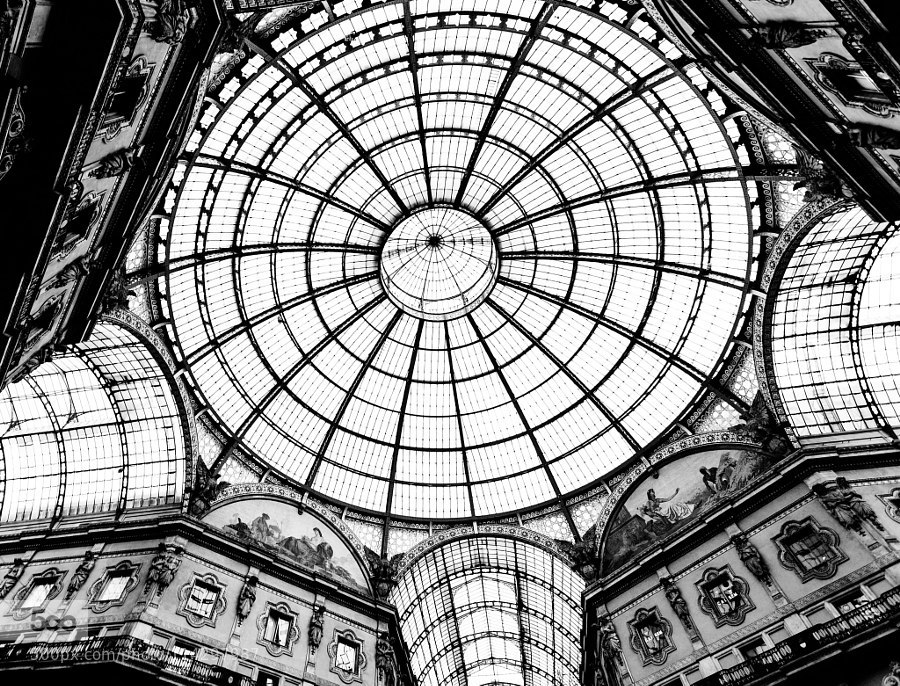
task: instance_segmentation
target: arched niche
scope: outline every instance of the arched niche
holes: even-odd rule
[[[602,577],[626,566],[646,551],[684,529],[730,501],[758,480],[781,458],[762,449],[742,435],[730,432],[716,432],[688,438],[668,446],[644,463],[637,464],[619,480],[598,519],[596,528]]]
[[[342,585],[360,593],[372,594],[362,543],[356,537],[333,513],[311,502],[303,502],[300,495],[285,488],[266,484],[244,484],[225,488],[201,520],[247,543],[258,546],[316,574],[325,576]]]

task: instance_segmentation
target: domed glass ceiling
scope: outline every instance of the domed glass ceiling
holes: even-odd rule
[[[164,291],[171,313],[177,352],[212,416],[231,439],[222,454],[204,457],[220,464],[237,447],[318,494],[358,508],[400,517],[441,518],[487,516],[538,506],[588,486],[654,442],[708,387],[740,318],[750,265],[751,229],[742,170],[723,127],[696,85],[706,82],[697,68],[664,41],[665,55],[630,29],[590,9],[563,2],[408,1],[359,9],[335,3],[333,21],[323,12],[276,36],[248,41],[245,58],[207,107],[189,145],[166,246],[168,270]],[[641,21],[640,33],[655,40],[655,32]]]

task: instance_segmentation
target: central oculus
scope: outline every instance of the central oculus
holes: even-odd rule
[[[390,300],[408,314],[429,320],[446,320],[462,316],[477,307],[489,294],[496,280],[498,271],[498,255],[494,239],[483,223],[468,212],[448,207],[433,207],[417,211],[396,224],[383,245],[380,258],[380,280]]]

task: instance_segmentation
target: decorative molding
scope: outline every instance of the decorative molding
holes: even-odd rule
[[[362,673],[367,664],[364,642],[356,637],[352,630],[340,630],[335,627],[332,641],[327,645],[327,653],[331,659],[329,668],[331,672],[337,675],[343,683],[348,684],[355,682],[362,682]],[[352,645],[356,654],[356,663],[352,671],[344,670],[337,662],[342,657],[338,652],[340,642]]]
[[[788,522],[783,525],[778,536],[774,537],[773,541],[778,549],[778,559],[783,567],[796,573],[804,583],[812,579],[828,579],[835,575],[840,564],[849,559],[845,552],[839,548],[839,537],[837,533],[830,529],[820,526],[811,515],[801,520]],[[829,556],[814,567],[807,567],[797,556],[796,552],[789,548],[790,540],[802,531],[805,527],[809,527],[825,546]]]
[[[298,614],[293,612],[288,604],[283,602],[275,603],[267,601],[263,612],[258,615],[256,624],[258,629],[257,644],[263,646],[269,654],[275,657],[283,655],[293,656],[293,647],[301,635],[297,624]],[[272,611],[282,614],[290,619],[290,624],[284,645],[280,645],[265,638],[266,631],[270,615]]]
[[[672,624],[662,616],[656,606],[650,609],[641,608],[637,611],[633,619],[627,623],[630,634],[630,644],[633,650],[641,657],[643,666],[664,664],[669,654],[676,650],[672,640]]]
[[[220,582],[214,574],[208,573],[202,575],[195,573],[194,579],[180,587],[178,594],[180,602],[176,614],[185,618],[190,625],[196,628],[206,626],[215,627],[218,617],[225,611],[227,602],[224,596],[225,585]],[[187,606],[194,588],[200,582],[216,590],[216,597],[208,615],[201,614],[189,610]]]
[[[470,526],[464,527],[456,527],[439,532],[414,546],[404,554],[397,571],[397,577],[402,576],[417,560],[452,540],[471,537],[477,535],[492,535],[520,540],[540,548],[561,559],[568,565],[568,559],[565,553],[553,539],[527,528],[510,525],[489,524],[478,526],[477,531]]]
[[[756,607],[749,595],[749,584],[742,578],[733,574],[730,564],[720,568],[711,567],[704,571],[696,585],[699,593],[698,602],[701,611],[710,616],[717,628],[725,624],[733,626],[738,626],[743,623],[748,613]]]
[[[91,585],[88,592],[88,598],[85,604],[91,611],[97,614],[105,612],[111,608],[124,605],[128,595],[137,587],[141,564],[137,563],[132,563],[128,560],[123,560],[113,566],[107,567],[105,574]],[[98,599],[112,576],[129,576],[127,584],[118,598],[104,601]]]

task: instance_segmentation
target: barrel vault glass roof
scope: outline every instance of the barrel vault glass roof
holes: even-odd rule
[[[400,614],[404,638],[409,646],[412,668],[422,686],[488,686],[495,683],[517,686],[577,686],[580,682],[582,613],[581,602],[584,582],[563,560],[543,549],[519,540],[490,535],[452,541],[427,553],[411,564],[390,596]]]
[[[624,25],[625,13],[614,4],[521,1],[409,0],[360,6],[340,1],[289,29],[247,41],[244,60],[211,92],[175,177],[178,192],[169,198],[172,220],[162,233],[167,273],[161,288],[178,357],[208,414],[229,439],[220,454],[203,456],[221,466],[236,447],[303,488],[356,508],[398,517],[441,519],[484,517],[541,506],[587,487],[658,440],[711,385],[744,310],[752,240],[745,179],[724,127],[699,88],[706,82],[698,68],[641,20]]]

